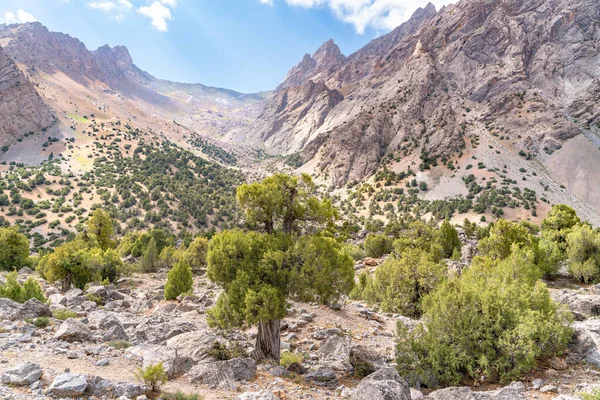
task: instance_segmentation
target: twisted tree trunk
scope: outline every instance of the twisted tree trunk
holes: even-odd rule
[[[280,320],[270,320],[272,321],[259,322],[256,342],[255,357],[257,361],[275,361],[278,365],[280,358]]]

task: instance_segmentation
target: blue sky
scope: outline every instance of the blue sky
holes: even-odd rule
[[[428,0],[0,0],[0,22],[22,22],[36,19],[52,30],[66,33],[81,40],[91,50],[103,45],[126,45],[137,65],[157,77],[174,81],[199,83],[246,92],[272,89],[280,83],[289,69],[300,61],[305,53],[312,53],[326,40],[332,37],[346,55],[353,52],[374,38],[390,30],[408,18],[417,7],[426,5]],[[436,6],[447,4],[449,0],[433,0]]]

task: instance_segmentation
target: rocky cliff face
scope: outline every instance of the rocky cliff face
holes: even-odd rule
[[[268,152],[286,154],[301,149],[305,161],[316,158],[319,170],[328,174],[337,185],[373,174],[385,155],[408,150],[418,152],[424,149],[433,156],[451,155],[464,147],[464,137],[472,136],[478,127],[494,128],[516,149],[536,154],[542,149],[552,150],[584,130],[593,128],[600,120],[599,95],[600,63],[600,3],[593,0],[465,0],[436,12],[432,5],[417,11],[410,20],[389,34],[377,39],[349,57],[327,57],[326,67],[318,68],[315,56],[307,58],[290,72],[271,103],[249,132],[250,139],[263,142]],[[321,102],[313,101],[299,112],[281,99],[298,97],[307,90],[303,87],[309,80],[322,83],[320,94],[336,91],[343,95],[325,109]],[[280,146],[285,142],[295,143],[295,146]]]
[[[52,112],[44,103],[34,88],[4,50],[0,46],[0,144],[4,145],[10,143],[24,134],[31,132],[38,133],[55,122]]]

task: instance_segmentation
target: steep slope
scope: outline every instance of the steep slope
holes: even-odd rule
[[[587,130],[593,133],[600,116],[598,105],[600,71],[597,67],[600,60],[600,3],[593,0],[463,0],[436,13],[431,5],[415,13],[411,19],[391,33],[376,40],[349,57],[339,59],[331,67],[320,69],[307,59],[293,70],[258,120],[248,131],[249,141],[263,145],[272,154],[288,154],[301,151],[303,158],[337,185],[373,175],[386,155],[427,153],[429,158],[450,157],[465,148],[464,139],[484,133],[503,138],[501,144],[515,155],[520,151],[536,155],[556,150],[566,141]],[[301,96],[310,80],[321,82],[320,91],[311,97],[312,106],[303,108],[300,113],[295,103],[282,100]],[[338,91],[344,97],[327,109],[317,100],[331,91]],[[294,143],[284,147],[280,143]]]
[[[55,120],[51,110],[46,106],[31,84],[4,50],[0,46],[0,144],[5,145],[30,132],[37,133],[53,124]]]
[[[245,94],[226,89],[215,88],[197,84],[184,84],[157,79],[135,65],[127,49],[122,46],[103,46],[94,51],[89,51],[82,42],[63,33],[51,32],[38,22],[18,25],[11,25],[0,31],[0,44],[4,45],[7,53],[28,73],[37,77],[46,77],[47,84],[54,84],[53,78],[61,74],[78,84],[95,92],[113,93],[135,102],[141,110],[157,116],[168,121],[175,120],[203,134],[214,136],[220,136],[235,128],[245,127],[257,116],[260,108],[255,106],[270,94],[266,93]]]

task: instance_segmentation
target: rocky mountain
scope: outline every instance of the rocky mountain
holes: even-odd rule
[[[55,120],[51,110],[45,104],[35,89],[4,50],[0,46],[0,144],[5,145],[30,132],[37,133],[53,124]]]
[[[386,155],[408,157],[425,153],[432,159],[449,157],[471,149],[469,139],[486,135],[499,140],[499,147],[511,157],[522,151],[545,167],[549,166],[548,156],[571,139],[583,134],[595,136],[600,122],[599,96],[600,26],[600,3],[593,0],[463,0],[438,11],[431,4],[415,13],[410,20],[346,58],[332,42],[327,42],[313,57],[305,56],[301,63],[292,69],[258,119],[247,131],[248,140],[273,154],[301,153],[303,159],[339,186],[349,181],[365,178],[375,173]]]
[[[268,93],[245,94],[226,89],[210,87],[204,85],[179,83],[158,79],[137,67],[127,49],[122,46],[103,46],[94,51],[89,51],[81,41],[63,33],[51,32],[41,24],[37,22],[24,24],[11,25],[0,31],[0,44],[4,46],[8,55],[31,74],[48,77],[63,74],[74,82],[87,88],[94,87],[95,91],[113,92],[125,98],[137,102],[140,108],[167,120],[174,120],[202,133],[222,135],[232,129],[247,126],[258,113],[257,108],[253,106],[267,97]]]

